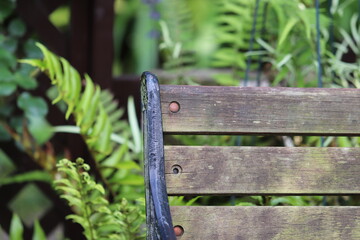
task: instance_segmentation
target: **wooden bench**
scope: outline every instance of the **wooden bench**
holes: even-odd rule
[[[253,147],[163,146],[163,134],[171,134],[276,135],[331,136],[360,136],[360,90],[352,89],[328,89],[274,88],[187,86],[158,85],[157,77],[146,71],[142,76],[142,93],[146,194],[148,239],[320,239],[360,239],[360,207],[320,206],[307,207],[303,206],[179,206],[169,207],[168,196],[197,195],[347,195],[360,194],[360,148],[314,147]]]

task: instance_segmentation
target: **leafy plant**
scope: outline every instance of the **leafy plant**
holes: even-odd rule
[[[130,98],[128,107],[129,123],[119,119],[123,113],[118,107],[111,93],[107,91],[101,91],[99,86],[94,84],[88,75],[84,75],[86,84],[82,92],[82,81],[79,73],[63,58],[57,56],[48,50],[45,46],[37,44],[45,56],[43,60],[35,59],[21,60],[21,62],[30,64],[38,67],[43,71],[47,73],[52,83],[58,91],[58,96],[53,100],[54,104],[62,100],[67,106],[66,119],[72,114],[77,126],[60,126],[54,127],[55,131],[80,133],[83,137],[95,159],[95,169],[105,187],[92,181],[88,172],[90,168],[81,158],[74,163],[63,159],[57,166],[59,171],[65,176],[61,179],[56,181],[56,188],[62,192],[61,196],[67,200],[76,213],[67,217],[80,224],[84,229],[84,235],[89,239],[137,239],[143,236],[138,232],[143,221],[143,208],[137,203],[133,201],[143,194],[143,179],[139,165],[134,159],[140,159],[141,147],[141,138],[132,98]],[[124,200],[125,195],[131,202]],[[119,204],[109,203],[114,202]]]
[[[119,110],[110,93],[106,91],[101,91],[99,86],[94,84],[90,77],[84,74],[86,84],[82,93],[82,81],[79,73],[64,58],[58,57],[41,44],[37,44],[44,54],[44,59],[21,60],[21,62],[26,63],[39,67],[42,71],[46,72],[51,80],[58,90],[58,97],[53,100],[53,104],[63,100],[68,107],[66,113],[66,119],[73,115],[78,128],[70,127],[57,127],[56,131],[65,131],[69,130],[73,132],[77,131],[82,135],[90,150],[96,162],[96,168],[99,172],[102,182],[106,185],[113,199],[119,198],[123,188],[118,186],[125,181],[130,185],[140,186],[143,182],[139,165],[131,159],[140,159],[141,145],[141,137],[135,112],[133,106],[133,100],[129,99],[129,114],[131,134],[128,131],[128,124],[119,119],[122,115],[122,110]],[[131,152],[127,151],[129,147]]]
[[[217,19],[218,25],[218,29],[217,33],[219,46],[214,55],[214,66],[232,68],[232,75],[226,74],[222,74],[217,76],[218,81],[224,85],[237,85],[239,82],[239,77],[244,78],[246,68],[257,70],[259,64],[262,64],[261,69],[266,76],[273,85],[296,86],[302,87],[314,84],[312,77],[316,70],[314,62],[315,56],[315,13],[314,8],[308,8],[301,0],[293,1],[280,0],[268,1],[259,1],[259,5],[255,7],[255,1],[235,0],[223,0],[218,3],[219,14],[221,14]],[[321,15],[322,31],[326,32],[326,28],[328,21],[325,15]],[[325,49],[326,38],[322,38],[322,49]],[[250,47],[252,39],[251,38],[255,39],[251,50]],[[257,13],[255,18],[255,9],[258,8]],[[256,61],[248,61],[249,57]]]
[[[5,0],[1,2],[0,11],[0,114],[0,141],[4,141],[12,139],[16,141],[22,149],[40,165],[51,172],[51,167],[44,162],[52,162],[51,156],[47,157],[43,150],[40,146],[47,142],[52,135],[51,128],[45,117],[48,111],[47,105],[43,98],[37,96],[33,96],[30,92],[38,86],[37,82],[31,74],[33,67],[26,65],[21,65],[16,62],[17,57],[41,57],[41,53],[34,45],[34,39],[25,35],[26,31],[25,24],[17,17],[13,13],[15,9],[15,1]]]
[[[143,237],[138,233],[144,218],[139,209],[133,207],[129,207],[125,199],[119,204],[110,204],[105,197],[105,191],[102,185],[98,184],[93,181],[88,173],[90,169],[89,165],[85,164],[82,159],[77,159],[75,163],[63,158],[57,165],[59,171],[62,177],[55,181],[55,188],[62,192],[61,197],[67,200],[77,213],[66,217],[83,226],[85,238],[92,240],[99,239],[139,239]]]
[[[164,10],[162,11],[163,15],[163,19],[159,22],[163,39],[159,46],[163,52],[164,60],[164,69],[181,69],[185,67],[194,65],[195,58],[194,56],[194,52],[191,47],[191,38],[194,34],[194,27],[192,24],[192,19],[190,10],[188,4],[184,1],[171,0],[165,2],[160,5]],[[177,12],[174,14],[172,13]]]
[[[23,225],[19,217],[15,214],[13,214],[13,215],[10,226],[10,240],[23,240]],[[34,226],[34,231],[32,239],[35,240],[46,240],[46,236],[38,221],[35,221]]]

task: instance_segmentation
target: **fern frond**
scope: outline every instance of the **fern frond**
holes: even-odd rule
[[[80,131],[96,160],[101,160],[110,155],[113,151],[114,145],[111,141],[111,134],[114,132],[113,125],[116,129],[118,134],[126,129],[126,124],[120,120],[124,110],[117,110],[119,105],[115,102],[111,93],[107,91],[101,91],[99,86],[93,83],[90,77],[86,74],[84,76],[86,84],[82,93],[82,81],[79,73],[69,63],[66,59],[56,56],[43,45],[37,42],[37,46],[42,50],[44,56],[43,60],[34,59],[22,60],[23,63],[27,63],[38,67],[43,71],[47,73],[51,81],[58,89],[59,95],[53,102],[64,101],[67,105],[66,118],[73,114],[77,126],[80,127]]]
[[[163,37],[163,41],[160,45],[160,49],[162,50],[164,58],[164,68],[170,70],[178,70],[185,67],[194,66],[196,62],[195,53],[192,45],[192,40],[194,36],[194,25],[192,21],[193,17],[188,5],[185,1],[173,0],[169,0],[161,2],[161,7],[163,8],[162,15],[162,20],[159,22],[161,31]]]
[[[218,13],[219,17],[216,18],[217,31],[216,34],[219,48],[214,55],[213,65],[216,67],[230,67],[237,71],[246,69],[246,54],[249,48],[249,45],[254,12],[254,1],[238,0],[222,0],[217,3],[218,7]],[[263,8],[260,6],[258,16],[256,20],[257,23],[256,28],[256,36],[258,36],[261,28],[262,15]],[[258,49],[259,45],[255,43],[254,49]]]
[[[57,165],[61,178],[55,181],[55,188],[61,193],[61,197],[66,200],[71,207],[73,207],[75,213],[66,217],[79,224],[83,227],[85,237],[90,240],[107,239],[140,239],[142,236],[140,228],[144,220],[144,216],[138,208],[131,206],[124,200],[119,204],[109,204],[105,197],[105,191],[102,185],[96,183],[90,176],[88,172],[91,168],[80,158],[73,162],[66,159],[61,160]]]
[[[54,85],[58,90],[59,95],[55,101],[63,101],[68,105],[67,114],[67,118],[71,113],[80,132],[95,160],[96,167],[102,182],[110,193],[113,199],[118,199],[122,197],[124,193],[120,191],[123,187],[118,184],[111,184],[114,178],[121,179],[134,175],[137,177],[142,177],[141,170],[136,168],[128,169],[118,169],[119,163],[127,161],[133,162],[136,159],[140,159],[140,145],[138,134],[132,134],[133,127],[130,126],[138,124],[137,119],[131,118],[131,125],[127,121],[119,119],[123,114],[123,109],[118,110],[118,104],[111,93],[107,91],[101,91],[100,87],[93,82],[87,74],[84,75],[84,79],[85,85],[82,90],[82,81],[79,73],[64,59],[55,55],[39,43],[38,45],[43,52],[44,60],[25,60],[24,62],[40,67],[41,70],[47,73]],[[102,167],[103,162],[107,163],[107,168]],[[123,149],[131,150],[124,153]],[[116,138],[117,141],[111,141]]]

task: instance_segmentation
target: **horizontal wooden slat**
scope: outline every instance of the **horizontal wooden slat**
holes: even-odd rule
[[[316,239],[337,240],[341,239],[346,240],[360,239],[360,207],[179,207],[171,207],[173,224],[182,226],[184,230],[184,234],[178,238],[182,240],[191,239],[207,240],[212,239],[237,240],[244,239],[264,239],[268,240],[272,239],[285,240],[312,240]]]
[[[261,195],[280,195],[284,194],[295,195],[360,194],[360,148],[348,148],[284,147],[239,147],[179,146],[165,146],[165,170],[168,195],[215,195],[224,194],[229,195],[238,194]],[[181,170],[178,174],[174,174],[174,167]]]
[[[182,86],[160,85],[163,123],[164,132],[170,134],[248,134],[319,135],[360,135],[360,90],[356,89],[278,88],[230,87],[188,86]],[[169,104],[173,101],[180,103],[180,111],[175,113],[169,112]]]

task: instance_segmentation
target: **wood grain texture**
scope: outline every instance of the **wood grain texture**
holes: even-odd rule
[[[193,134],[247,134],[314,135],[360,135],[360,89],[354,89],[273,88],[264,87],[260,88],[248,87],[232,87],[186,86],[161,85],[161,95],[163,126],[165,134],[182,134],[186,133]],[[167,107],[173,101],[180,103],[180,111],[172,114]]]
[[[229,147],[191,146],[165,146],[165,170],[168,195],[217,195],[222,194],[231,195],[238,194],[261,195],[317,195],[323,195],[360,194],[360,148],[335,148],[297,147]],[[181,170],[178,174],[174,174],[174,168]]]
[[[347,240],[360,239],[360,207],[258,207],[182,207],[171,207],[174,225],[181,225],[184,229],[184,234],[177,239],[185,240],[188,239],[206,240],[213,239],[236,240],[246,240],[250,239],[255,240],[259,239],[264,240],[274,239],[281,240]]]

